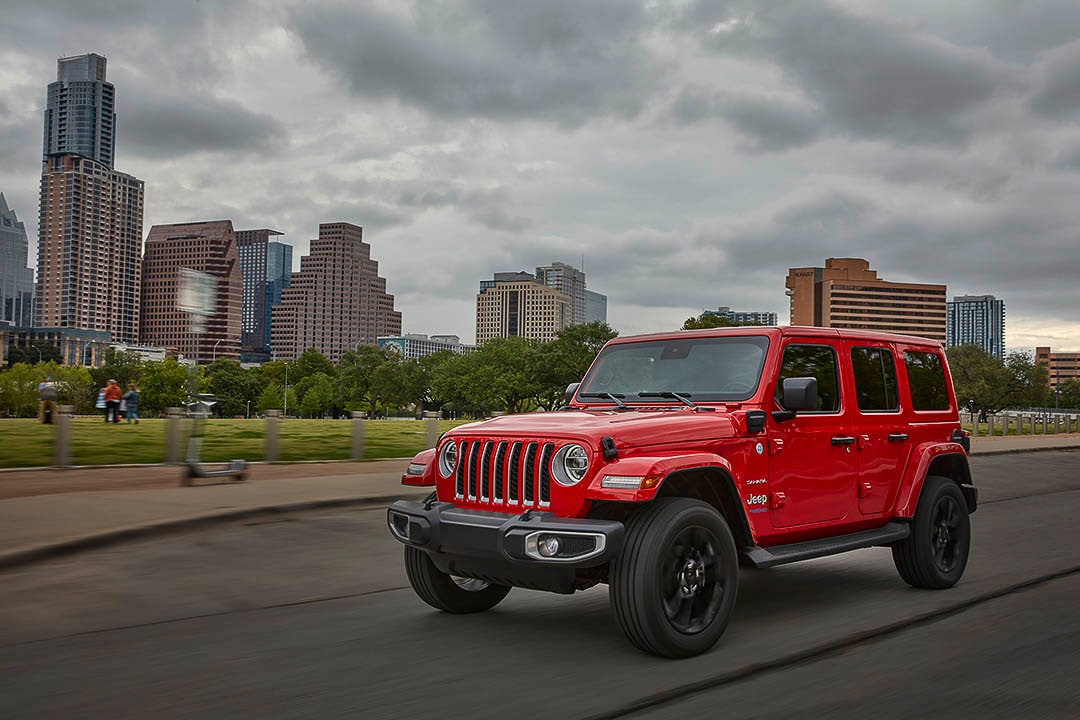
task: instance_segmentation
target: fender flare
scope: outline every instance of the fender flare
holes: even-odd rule
[[[949,456],[957,456],[953,460],[962,463],[964,476],[959,480],[959,484],[970,484],[970,472],[966,453],[960,443],[950,442],[926,442],[915,447],[912,454],[914,462],[909,462],[898,493],[894,515],[898,517],[910,518],[914,516],[922,488],[931,466],[938,459]]]
[[[671,477],[694,471],[713,472],[722,476],[722,487],[717,489],[727,500],[720,509],[726,516],[733,513],[736,517],[728,519],[739,526],[730,528],[734,534],[743,536],[745,543],[753,543],[755,537],[741,501],[738,486],[738,476],[729,461],[719,454],[701,452],[666,456],[643,456],[621,459],[605,467],[603,472],[593,479],[585,495],[589,501],[608,501],[628,503],[647,503],[662,495],[667,482]],[[602,488],[603,479],[608,476],[635,477],[648,478],[653,481],[648,487],[628,488]]]

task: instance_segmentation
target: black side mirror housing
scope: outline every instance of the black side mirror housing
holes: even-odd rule
[[[572,383],[567,386],[565,393],[565,399],[567,403],[572,401],[581,383]]]
[[[818,386],[816,378],[810,377],[796,377],[794,378],[786,378],[783,382],[783,405],[785,409],[793,411],[807,411],[818,410]]]

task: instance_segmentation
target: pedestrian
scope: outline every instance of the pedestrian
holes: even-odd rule
[[[104,389],[105,411],[105,422],[119,423],[119,418],[118,412],[122,394],[121,389],[115,379],[109,379]]]
[[[135,424],[139,424],[138,410],[140,395],[135,383],[129,383],[128,392],[124,395],[123,400],[126,406],[126,420],[129,425],[133,419]]]
[[[38,386],[39,408],[38,419],[43,424],[53,424],[57,407],[58,393],[55,385],[52,380],[51,376],[46,375],[44,379]]]

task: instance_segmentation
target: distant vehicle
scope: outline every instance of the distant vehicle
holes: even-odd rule
[[[603,347],[581,383],[569,386],[563,412],[505,416],[455,428],[411,461],[402,483],[435,488],[426,502],[398,501],[388,509],[389,531],[404,544],[405,568],[414,591],[432,607],[456,614],[493,608],[514,586],[566,594],[606,582],[613,610],[627,637],[644,652],[680,658],[708,651],[724,633],[736,601],[739,563],[762,568],[874,546],[890,546],[901,579],[919,588],[951,588],[964,574],[970,546],[970,516],[978,503],[968,464],[969,437],[962,431],[945,353],[939,342],[901,335],[804,327],[743,327],[617,338]]]

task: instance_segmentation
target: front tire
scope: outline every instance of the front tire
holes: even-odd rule
[[[706,652],[716,643],[726,628],[736,599],[738,580],[738,559],[734,541],[726,521],[712,506],[697,500],[685,498],[663,498],[628,519],[625,544],[611,568],[609,594],[613,610],[624,632],[635,646],[648,653],[671,658],[688,657]]]
[[[965,499],[959,487],[951,479],[939,476],[929,476],[925,480],[912,524],[912,531],[908,538],[894,544],[892,548],[895,566],[904,581],[915,588],[942,589],[951,587],[957,583],[965,571],[970,548],[970,521]]]
[[[407,575],[413,589],[422,600],[436,609],[455,614],[464,614],[486,611],[498,604],[510,591],[511,587],[491,584],[484,581],[466,578],[455,578],[439,570],[426,552],[407,545],[404,548],[404,562]]]

